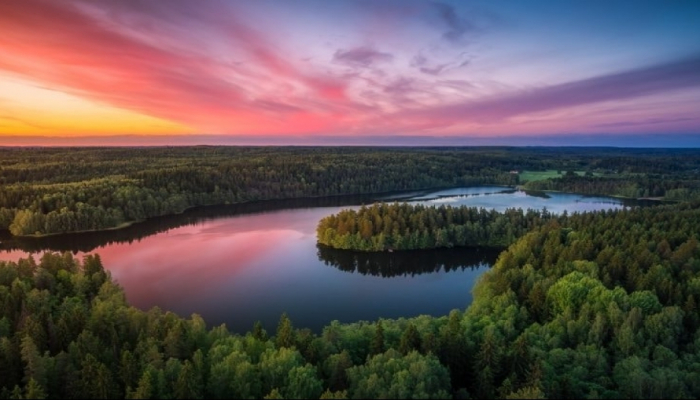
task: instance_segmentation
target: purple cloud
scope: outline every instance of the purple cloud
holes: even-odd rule
[[[393,55],[375,50],[369,47],[359,47],[349,50],[337,50],[332,58],[336,62],[352,66],[368,67],[375,63],[391,61],[393,59]]]
[[[488,123],[501,121],[514,116],[550,110],[583,105],[607,101],[628,99],[660,93],[700,86],[700,55],[662,64],[550,86],[524,91],[506,96],[466,103],[435,107],[431,109],[420,111],[411,111],[411,115],[427,118],[445,118],[453,121],[468,120]]]
[[[402,77],[393,82],[386,85],[383,90],[387,93],[396,94],[404,94],[411,91],[415,90],[413,85],[415,80],[411,79]]]
[[[464,67],[470,64],[471,59],[462,59],[469,56],[463,51],[454,59],[437,64],[431,63],[429,59],[422,54],[415,55],[410,61],[409,66],[416,68],[421,72],[428,75],[437,76],[450,70]]]
[[[436,76],[442,73],[449,64],[442,64],[432,67],[421,67],[419,70],[424,73],[427,74],[431,75]]]
[[[459,16],[452,5],[437,2],[432,4],[437,10],[439,16],[448,28],[443,34],[443,38],[456,43],[461,42],[467,33],[474,32],[478,30],[472,22]]]
[[[680,118],[653,118],[647,119],[640,121],[627,121],[611,123],[596,124],[592,127],[601,128],[611,128],[628,127],[641,126],[682,122],[696,121],[700,118],[682,117]]]
[[[426,57],[421,54],[416,54],[412,59],[410,63],[410,66],[415,67],[419,67],[424,66],[427,62],[428,61]]]

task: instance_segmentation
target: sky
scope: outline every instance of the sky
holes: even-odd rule
[[[589,0],[585,1],[414,1],[410,0],[298,1],[131,0],[49,1],[0,1],[0,145],[151,145],[224,144],[537,145],[700,146],[700,1]]]

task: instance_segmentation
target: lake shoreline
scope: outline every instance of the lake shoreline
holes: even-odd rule
[[[432,208],[435,198],[454,197],[453,205],[463,204],[502,212],[506,209],[516,207],[540,209],[544,206],[553,213],[622,207],[624,200],[608,198],[609,203],[577,196],[550,194],[551,198],[528,196],[501,186],[476,185],[440,191],[404,191],[368,196],[336,196],[332,198],[259,201],[233,205],[196,207],[180,215],[150,219],[123,229],[37,238],[12,238],[0,233],[0,262],[33,256],[36,261],[48,252],[68,253],[79,260],[89,254],[98,254],[112,277],[125,291],[126,298],[136,309],[147,310],[156,307],[184,316],[197,313],[214,326],[225,324],[232,332],[245,332],[259,319],[266,329],[274,330],[283,311],[298,325],[318,331],[334,319],[349,321],[397,318],[415,315],[443,315],[456,308],[462,309],[472,302],[469,289],[496,262],[504,247],[466,246],[425,250],[382,252],[359,252],[339,250],[318,246],[316,236],[319,221],[329,215],[350,208],[357,210],[376,202],[419,204]]]
[[[389,199],[392,201],[400,201],[406,198],[410,198],[411,192],[424,191],[436,191],[454,189],[466,187],[474,187],[491,186],[509,188],[514,188],[514,186],[495,184],[479,184],[481,185],[437,187],[410,189],[395,191],[389,191],[365,193],[337,194],[338,195],[316,196],[290,197],[286,198],[254,200],[239,202],[232,202],[202,205],[196,205],[190,206],[177,213],[172,213],[154,216],[138,220],[126,221],[117,226],[106,228],[63,232],[21,235],[13,235],[9,230],[2,230],[9,233],[11,237],[18,238],[37,239],[42,238],[93,232],[97,232],[114,231],[123,229],[158,218],[180,215],[192,210],[210,207],[216,207],[242,205],[263,204],[267,202],[300,200],[327,199],[357,196],[377,196],[404,193],[406,196]]]
[[[599,196],[615,198],[638,201],[645,201],[668,202],[677,202],[674,200],[669,200],[662,197],[633,197],[617,195],[609,194],[590,194],[586,193],[565,191],[553,190],[540,190],[526,189],[523,184],[514,186],[516,190],[521,190],[525,192],[557,193],[568,194],[572,194],[591,197],[599,197]]]
[[[389,191],[365,193],[342,194],[323,196],[315,196],[293,197],[274,199],[266,199],[203,205],[196,205],[188,207],[179,212],[160,215],[137,220],[123,222],[117,226],[107,228],[42,234],[14,235],[7,229],[3,230],[10,238],[27,239],[38,239],[77,234],[94,233],[114,231],[118,231],[159,218],[182,215],[193,210],[227,206],[263,204],[273,202],[313,200],[324,199],[331,199],[358,196],[379,196],[396,194],[401,196],[384,200],[378,198],[374,202],[379,201],[389,203],[403,200],[412,197],[410,195],[416,192],[449,190],[470,187],[499,187],[527,192],[555,193],[572,194],[590,197],[602,196],[636,201],[673,202],[673,201],[655,197],[642,197],[636,198],[616,195],[592,194],[551,190],[540,191],[525,189],[523,185],[480,184],[478,185],[419,188],[395,191]]]

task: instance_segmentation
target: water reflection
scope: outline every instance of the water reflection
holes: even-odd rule
[[[458,248],[375,253],[343,250],[338,250],[319,244],[317,244],[317,256],[325,265],[335,267],[342,271],[382,277],[413,276],[429,273],[446,272],[470,269],[487,268],[495,262],[502,249],[482,248]]]
[[[145,238],[180,227],[193,226],[210,221],[227,217],[241,216],[278,210],[350,206],[361,204],[370,204],[380,198],[376,195],[359,195],[265,201],[227,205],[196,207],[188,210],[181,214],[151,218],[122,229],[93,232],[86,232],[56,235],[38,238],[28,237],[14,237],[7,231],[0,230],[0,251],[8,251],[18,250],[29,253],[34,253],[46,251],[69,251],[75,253],[81,252],[85,253],[113,244],[129,244],[140,241]],[[404,198],[425,193],[413,191],[403,194],[399,193],[385,196],[395,198]]]
[[[549,193],[541,197],[507,188],[492,186],[377,195],[314,198],[195,208],[179,215],[156,218],[120,230],[63,235],[41,238],[13,238],[8,232],[0,233],[0,260],[14,260],[31,255],[37,258],[45,251],[70,251],[81,257],[82,253],[97,252],[114,279],[124,288],[128,301],[137,308],[146,309],[156,306],[186,317],[193,313],[201,314],[210,326],[225,323],[234,332],[245,332],[259,319],[268,331],[274,331],[281,313],[287,311],[296,326],[310,328],[317,331],[334,319],[345,322],[414,316],[419,314],[444,315],[454,308],[464,309],[471,303],[471,287],[496,259],[499,250],[469,248],[371,254],[340,251],[317,247],[315,229],[321,218],[346,208],[358,209],[361,204],[370,204],[375,201],[410,201],[430,205],[445,203],[502,210],[509,208],[546,208],[553,213],[624,208],[628,203],[618,199],[558,193]]]
[[[501,211],[511,207],[541,209],[545,207],[552,213],[594,211],[602,209],[617,209],[627,206],[658,204],[652,201],[641,201],[562,193],[552,193],[516,190],[508,187],[484,186],[441,190],[410,191],[390,193],[263,201],[228,205],[195,207],[180,214],[151,218],[122,229],[93,232],[73,233],[36,238],[28,237],[14,237],[6,230],[0,230],[0,252],[15,252],[36,253],[46,251],[69,251],[75,254],[79,252],[85,253],[114,244],[130,244],[160,233],[167,232],[180,227],[193,226],[217,219],[282,210],[348,207],[380,201],[394,202],[399,201],[420,202],[430,205],[448,204],[454,206],[465,206],[491,208]]]

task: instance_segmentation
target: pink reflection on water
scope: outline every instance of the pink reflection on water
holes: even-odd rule
[[[123,287],[130,303],[138,308],[149,308],[155,305],[172,304],[174,296],[182,302],[203,297],[216,297],[217,293],[227,290],[230,282],[238,275],[261,264],[261,260],[273,253],[275,247],[303,237],[304,233],[289,228],[289,222],[277,217],[273,213],[248,216],[244,218],[230,218],[177,228],[129,243],[112,244],[95,249],[92,253],[99,253],[105,268],[109,270],[113,279]],[[30,255],[21,251],[0,252],[0,260],[15,261]],[[38,262],[44,252],[32,254]],[[85,253],[76,253],[76,258],[82,259]]]
[[[13,250],[7,251],[0,252],[0,261],[11,261],[15,262],[21,258],[28,258],[30,254],[20,250]],[[39,252],[41,253],[35,253],[31,256],[38,262],[43,254],[43,252]]]

